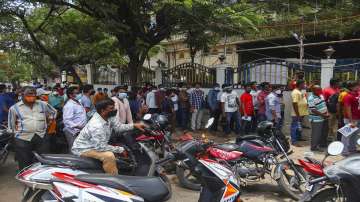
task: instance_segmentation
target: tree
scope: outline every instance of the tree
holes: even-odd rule
[[[141,69],[150,49],[175,33],[175,29],[181,21],[193,17],[184,11],[194,2],[190,0],[128,0],[111,1],[79,0],[68,1],[66,0],[35,0],[32,2],[38,2],[45,3],[50,6],[62,6],[75,9],[102,22],[107,32],[113,34],[118,40],[118,44],[125,52],[129,59],[128,67],[132,84],[138,83],[138,76]],[[223,1],[203,0],[203,4],[199,4],[200,8],[210,4],[217,6],[221,9],[227,9]],[[198,23],[206,25],[207,21],[203,18]]]
[[[32,47],[26,47],[32,52],[45,54],[60,71],[66,71],[71,73],[74,77],[77,83],[82,83],[73,66],[78,65],[92,64],[113,54],[119,52],[116,45],[117,41],[114,37],[104,32],[101,23],[86,15],[76,10],[70,8],[56,7],[51,7],[35,4],[30,4],[26,6],[9,5],[7,11],[8,16],[16,17],[14,23],[18,20],[22,23],[23,29],[26,30],[32,42]],[[23,49],[26,45],[21,44]],[[42,66],[40,63],[36,65]]]
[[[182,11],[184,17],[176,28],[178,33],[186,37],[184,41],[188,46],[190,50],[191,63],[194,63],[194,59],[197,52],[201,50],[209,50],[209,45],[217,43],[224,35],[230,36],[233,35],[241,35],[246,32],[252,31],[252,32],[256,31],[256,24],[259,24],[262,20],[262,16],[258,14],[257,6],[252,6],[243,2],[234,3],[231,1],[223,1],[219,7],[219,2],[198,0],[192,0],[186,5]]]

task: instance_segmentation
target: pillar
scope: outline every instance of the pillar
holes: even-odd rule
[[[93,64],[88,64],[86,65],[87,77],[87,83],[90,84],[94,84],[95,78],[94,79],[95,68]]]
[[[156,67],[155,70],[155,85],[157,86],[161,84],[162,84],[162,69],[160,67]]]
[[[336,59],[322,59],[321,62],[321,87],[323,88],[328,87],[330,83],[330,79],[333,78],[333,74],[336,61]]]
[[[216,70],[216,83],[220,84],[221,87],[226,81],[225,82],[226,72],[226,68],[229,67],[229,64],[219,64],[215,66]]]

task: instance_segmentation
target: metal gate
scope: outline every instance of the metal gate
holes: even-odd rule
[[[286,85],[289,81],[295,77],[296,72],[301,71],[305,72],[305,80],[311,83],[315,83],[320,82],[321,74],[321,65],[320,61],[305,61],[302,71],[299,64],[296,60],[290,60],[275,58],[263,58],[265,59],[256,60],[249,63],[243,64],[237,68],[227,68],[225,75],[225,82],[228,84],[236,84],[240,83],[242,84],[254,81],[258,83],[265,82],[269,82],[272,84],[282,85]]]
[[[214,68],[210,68],[200,64],[194,63],[183,63],[167,70],[163,70],[162,73],[162,84],[167,87],[173,87],[177,86],[177,84],[182,82],[188,84],[201,83],[202,87],[211,87],[215,82],[216,84],[216,71]]]

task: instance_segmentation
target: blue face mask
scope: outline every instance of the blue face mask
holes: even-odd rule
[[[122,100],[122,99],[127,98],[127,93],[119,93],[118,96],[118,98]]]
[[[75,99],[79,101],[81,100],[82,96],[81,92],[79,95],[78,93]]]

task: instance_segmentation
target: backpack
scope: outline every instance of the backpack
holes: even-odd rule
[[[337,111],[337,105],[338,101],[339,93],[336,93],[332,95],[328,98],[327,107],[329,112],[332,113],[336,113]]]

